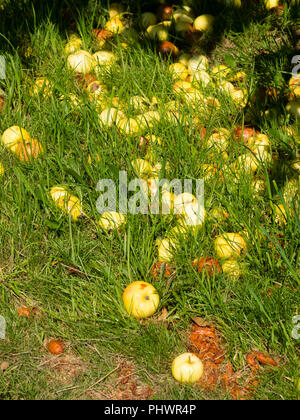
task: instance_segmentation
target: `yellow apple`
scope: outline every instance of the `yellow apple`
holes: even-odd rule
[[[101,217],[98,222],[99,227],[105,231],[109,231],[113,230],[118,229],[123,225],[126,223],[126,218],[124,214],[118,213],[114,211],[110,211],[103,213]]]
[[[158,261],[161,262],[172,262],[174,258],[173,252],[175,245],[174,240],[167,238],[165,238],[165,239],[157,241],[158,249]]]
[[[198,31],[202,31],[203,32],[208,30],[212,27],[214,19],[214,16],[208,14],[204,14],[196,18],[194,22],[194,29]]]
[[[216,238],[214,243],[214,247],[217,254],[220,259],[224,259],[237,258],[241,256],[241,254],[247,250],[247,245],[245,240],[240,234],[234,233],[224,233],[224,234]]]
[[[82,41],[80,38],[74,37],[66,44],[65,49],[65,54],[68,55],[80,50],[83,42]]]
[[[277,8],[275,7],[279,6],[279,0],[265,0],[264,3],[265,3],[265,7],[269,10],[273,8]]]
[[[115,123],[116,124],[122,119],[126,118],[123,112],[114,107],[110,107],[102,111],[102,112],[99,116],[99,120],[105,125],[108,127],[112,127]]]
[[[133,169],[139,177],[143,179],[146,178],[147,178],[152,175],[153,171],[153,167],[152,166],[147,160],[141,159],[136,159],[132,161],[131,160],[131,164]]]
[[[118,121],[117,126],[120,132],[121,133],[129,135],[137,134],[139,132],[140,128],[139,124],[136,119],[132,118],[128,118],[126,117]]]
[[[157,290],[150,284],[146,282],[141,281],[137,281],[130,284],[125,290],[123,294],[123,302],[126,309],[129,314],[137,318],[146,318],[152,316],[156,311],[159,305],[159,296]]]
[[[211,82],[211,79],[209,75],[206,71],[202,70],[198,70],[192,73],[192,80],[194,84],[196,83],[205,87]]]
[[[4,131],[1,138],[2,142],[3,143],[5,147],[14,152],[20,143],[26,142],[31,140],[31,137],[29,133],[24,129],[18,126],[12,126]]]
[[[200,70],[207,70],[209,67],[209,61],[207,57],[203,55],[195,55],[188,59],[188,67],[191,72],[194,72]]]
[[[174,359],[172,363],[172,374],[174,378],[178,381],[182,383],[186,383],[191,384],[196,383],[200,379],[203,374],[204,369],[202,361],[193,353],[184,353]]]
[[[174,80],[184,80],[189,76],[189,72],[187,68],[181,63],[173,63],[175,64],[171,64],[169,68],[170,73],[171,73]]]
[[[76,221],[83,213],[82,206],[81,202],[79,198],[70,194],[64,187],[54,187],[50,190],[50,194],[55,203],[64,213],[68,214]]]
[[[223,263],[222,266],[222,270],[224,274],[233,279],[237,279],[240,277],[241,273],[241,267],[238,261],[233,259],[229,259]]]
[[[75,72],[80,73],[86,74],[91,72],[94,68],[96,64],[96,61],[94,57],[88,52],[83,50],[79,50],[74,53],[69,55],[67,60],[68,64],[68,66],[74,70]]]
[[[147,29],[147,33],[150,38],[150,39],[155,40],[163,41],[167,41],[169,36],[169,32],[168,25],[161,23],[160,24],[152,25],[150,25]]]

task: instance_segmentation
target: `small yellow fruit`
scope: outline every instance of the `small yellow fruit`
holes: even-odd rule
[[[136,111],[145,112],[149,109],[150,105],[150,103],[149,99],[143,96],[139,96],[137,95],[130,98],[130,106]]]
[[[123,112],[117,109],[118,108],[110,107],[112,108],[108,108],[103,111],[102,112],[99,117],[100,122],[108,127],[112,127],[113,125],[118,123],[121,120],[125,118],[126,118]]]
[[[185,214],[186,209],[191,205],[197,205],[197,198],[193,195],[189,193],[183,193],[176,196],[175,195],[174,206],[174,210],[176,214]]]
[[[188,59],[188,67],[191,72],[193,72],[201,70],[207,70],[209,67],[209,61],[207,57],[203,55],[195,55]]]
[[[141,281],[137,281],[130,284],[125,290],[122,297],[125,308],[128,313],[139,319],[149,317],[153,315],[156,311],[159,305],[159,296],[157,290],[150,284],[146,282]]]
[[[91,72],[94,68],[96,64],[96,61],[94,57],[88,52],[83,50],[79,50],[79,51],[69,55],[67,60],[68,64],[68,66],[76,72],[86,74]]]
[[[155,124],[159,122],[161,118],[160,113],[157,111],[148,111],[148,112],[141,114],[136,117],[137,120],[141,130],[152,128],[154,125]]]
[[[124,26],[122,22],[118,17],[115,17],[110,20],[106,22],[104,29],[114,34],[116,34],[120,33],[124,30]]]
[[[219,78],[219,79],[228,77],[230,74],[232,70],[228,67],[224,65],[218,65],[212,69],[212,71],[213,75],[214,75]]]
[[[65,187],[53,187],[52,189],[51,187],[50,194],[51,196],[54,201],[57,202],[61,197],[65,197],[68,193]]]
[[[158,248],[158,261],[161,262],[172,262],[174,257],[173,253],[173,249],[175,245],[173,241],[169,239],[166,238],[162,240],[157,242]]]
[[[241,274],[241,267],[238,261],[233,259],[229,259],[223,263],[222,266],[222,270],[224,274],[228,275],[229,278],[235,279],[239,278]]]
[[[31,137],[29,133],[24,129],[18,126],[12,126],[4,131],[1,138],[2,142],[3,143],[5,147],[14,152],[18,146],[19,143],[23,143],[31,140]]]
[[[5,171],[3,164],[0,162],[0,177],[4,175]]]
[[[279,0],[264,0],[265,6],[268,10],[272,9],[273,8],[277,8],[275,7],[279,6]]]
[[[95,60],[95,70],[96,72],[101,71],[102,67],[106,68],[106,66],[110,66],[114,64],[117,60],[117,56],[112,52],[103,50],[104,51],[99,51],[94,54],[93,56]]]
[[[170,73],[171,73],[174,80],[185,80],[189,75],[189,73],[186,67],[181,63],[173,63],[175,64],[171,64],[169,68]]]
[[[209,30],[212,26],[214,21],[214,16],[208,14],[204,14],[196,18],[193,25],[195,30],[204,32],[205,31]]]
[[[214,246],[215,250],[217,254],[220,259],[224,259],[237,258],[241,256],[241,254],[247,250],[247,245],[245,240],[240,234],[234,233],[225,233],[215,239]]]
[[[121,133],[129,135],[133,135],[139,133],[140,127],[136,119],[132,118],[128,118],[126,117],[118,121],[117,126],[117,127]]]
[[[152,165],[146,160],[142,159],[136,159],[131,162],[131,164],[133,169],[140,178],[145,179],[152,175],[153,169]]]
[[[214,147],[220,151],[222,151],[228,147],[230,138],[230,131],[224,128],[219,128],[221,129],[215,130],[218,132],[213,133],[209,138],[207,141],[207,147],[211,148],[215,148]]]
[[[247,91],[244,89],[236,89],[232,91],[230,91],[230,96],[237,106],[239,106],[243,108],[247,105],[248,97]]]
[[[169,34],[168,26],[165,25],[161,23],[160,24],[154,25],[149,26],[147,29],[147,33],[150,38],[150,39],[155,40],[163,41],[167,41]]]
[[[182,383],[186,383],[191,384],[196,383],[200,379],[203,374],[204,368],[202,361],[193,353],[184,353],[179,356],[173,360],[172,365],[172,374],[174,378],[178,381]]]
[[[80,50],[83,42],[82,41],[80,38],[74,37],[66,44],[65,49],[65,54],[68,55]]]
[[[176,93],[180,93],[193,92],[194,90],[194,89],[191,83],[181,80],[174,83],[173,88]]]
[[[125,215],[117,212],[111,211],[110,211],[102,214],[102,215],[98,222],[98,223],[102,230],[109,231],[114,230],[119,228],[126,223],[126,219]]]
[[[68,191],[63,187],[53,187],[50,191],[50,195],[55,202],[58,207],[65,213],[70,215],[75,221],[83,214],[81,202],[79,198],[68,193]]]
[[[194,72],[193,71],[192,78],[193,83],[197,83],[205,87],[211,82],[211,79],[209,75],[206,71],[202,70],[198,70]]]

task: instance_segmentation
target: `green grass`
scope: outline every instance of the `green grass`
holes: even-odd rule
[[[97,111],[75,83],[73,73],[67,68],[64,48],[70,28],[61,17],[64,2],[37,8],[32,3],[24,3],[22,17],[11,5],[4,9],[0,25],[0,53],[6,56],[8,77],[0,83],[6,94],[6,109],[1,113],[0,132],[13,125],[21,125],[41,142],[46,152],[41,158],[28,163],[22,163],[0,145],[0,160],[6,169],[0,184],[0,313],[7,320],[7,339],[0,341],[0,363],[7,360],[9,368],[0,374],[0,399],[57,399],[90,398],[85,391],[100,378],[114,370],[120,358],[132,360],[141,379],[154,389],[153,399],[229,399],[221,388],[206,394],[196,387],[179,385],[172,378],[170,368],[173,358],[186,350],[181,337],[186,337],[191,317],[200,316],[215,324],[224,338],[227,355],[237,371],[245,367],[244,355],[255,347],[281,359],[279,369],[263,369],[254,399],[299,399],[296,386],[299,376],[299,341],[292,338],[292,319],[299,311],[299,216],[295,202],[284,202],[282,194],[287,180],[300,177],[290,164],[299,154],[299,135],[297,123],[285,111],[287,83],[291,75],[292,40],[291,29],[295,22],[297,10],[289,6],[279,18],[263,9],[237,10],[229,8],[219,15],[215,33],[208,34],[201,51],[208,54],[211,66],[218,62],[247,73],[246,87],[250,96],[261,86],[273,86],[281,91],[279,98],[270,104],[260,100],[241,110],[226,96],[209,87],[206,93],[217,97],[221,105],[216,111],[203,113],[185,103],[181,120],[190,121],[197,117],[208,130],[209,136],[216,127],[225,127],[232,132],[236,125],[250,122],[270,137],[272,154],[277,159],[259,169],[267,188],[262,195],[255,194],[248,176],[237,179],[226,167],[227,163],[217,152],[212,157],[193,128],[164,121],[155,125],[150,132],[163,140],[162,146],[155,146],[155,158],[162,163],[167,162],[165,178],[195,179],[203,177],[203,163],[218,163],[224,174],[224,180],[217,176],[205,184],[206,222],[197,234],[182,240],[175,256],[177,276],[169,285],[163,278],[152,279],[151,268],[157,257],[156,239],[165,235],[177,222],[173,217],[129,215],[126,229],[110,235],[103,233],[97,224],[97,182],[105,177],[118,181],[119,170],[127,170],[133,178],[130,162],[145,155],[138,149],[138,137],[120,135],[115,128],[106,129],[99,125]],[[126,105],[133,94],[158,97],[160,113],[164,115],[164,104],[174,98],[168,60],[163,61],[156,53],[154,45],[142,38],[125,51],[117,40],[113,48],[119,58],[118,64],[102,76],[110,94],[121,97]],[[194,271],[191,260],[201,256],[215,256],[213,245],[215,236],[224,232],[239,232],[247,230],[249,236],[247,256],[242,257],[243,275],[236,281],[221,274],[211,279]],[[162,323],[142,323],[128,316],[122,304],[122,294],[125,287],[134,280],[150,281],[158,289],[161,299],[159,311],[165,306],[175,327],[168,328]],[[62,338],[86,366],[85,372],[67,386],[59,382],[46,365],[41,365],[47,354],[42,342],[49,337]],[[77,34],[83,38],[85,50],[96,51],[91,32],[107,15],[101,3],[76,1]],[[75,223],[56,209],[49,197],[50,187],[64,184],[76,195],[82,198],[86,218]],[[46,99],[39,95],[29,95],[33,79],[46,76],[54,84],[53,95]],[[285,203],[286,208],[295,207],[286,225],[276,223],[273,213],[275,203]],[[217,14],[223,10],[221,2],[197,2],[196,15],[205,12]],[[77,110],[59,101],[60,96],[74,93],[83,98],[84,104]],[[210,209],[222,205],[231,216],[223,223],[216,223],[210,216]],[[28,319],[19,317],[17,311],[20,306],[37,307],[43,315]],[[229,163],[245,150],[232,140],[228,150]],[[114,372],[98,385],[99,390],[115,382]],[[69,275],[66,266],[77,266],[84,275]],[[271,107],[278,111],[274,117],[264,117],[261,112]],[[100,162],[87,163],[87,155],[100,155]],[[292,127],[296,132],[295,136],[285,134],[285,127]],[[31,50],[30,57],[24,56],[28,46]],[[77,388],[59,392],[69,385]],[[132,3],[130,11],[139,13]],[[14,25],[9,24],[15,12]],[[127,114],[135,116],[131,108]],[[266,49],[270,54],[259,54]]]

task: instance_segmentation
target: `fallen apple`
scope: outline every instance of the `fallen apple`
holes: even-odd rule
[[[37,95],[41,93],[42,93],[43,98],[46,98],[51,96],[52,95],[52,91],[53,89],[52,84],[49,79],[45,78],[39,78],[34,81],[33,87],[30,93],[33,95]]]
[[[146,160],[144,159],[136,159],[132,161],[131,160],[131,165],[134,171],[140,178],[145,179],[152,175],[153,169],[152,165]]]
[[[158,8],[157,12],[157,16],[159,20],[165,21],[167,20],[171,20],[173,12],[173,9],[172,4],[165,4],[167,5],[162,5]]]
[[[166,262],[168,263],[173,261],[174,257],[174,249],[176,245],[173,240],[169,239],[170,238],[166,238],[161,240],[157,240],[156,243],[158,246],[158,261],[161,262]]]
[[[264,2],[266,9],[270,10],[279,6],[279,0],[264,0]]]
[[[201,70],[208,70],[209,66],[209,61],[207,57],[203,55],[195,55],[191,57],[190,57],[188,61],[188,67],[191,72],[195,72]]]
[[[170,56],[174,58],[178,56],[179,52],[178,48],[172,43],[167,41],[162,41],[158,46],[158,52],[164,56],[170,57],[168,56]]]
[[[82,205],[80,199],[75,196],[71,195],[64,187],[58,187],[60,186],[51,188],[50,193],[51,197],[54,201],[57,207],[58,207],[66,214],[70,215],[74,221],[77,221],[79,217],[83,215]]]
[[[256,133],[258,133],[258,131],[251,127],[241,126],[239,126],[235,128],[234,131],[236,138],[237,141],[240,142],[242,141],[242,143],[247,144],[249,139],[255,137]]]
[[[223,273],[234,280],[239,278],[240,277],[242,273],[241,266],[237,260],[231,259],[229,259],[222,264],[222,269]]]
[[[118,229],[123,225],[126,224],[126,216],[123,214],[113,211],[110,211],[103,213],[101,217],[98,222],[98,224],[100,228],[106,231],[110,231]]]
[[[99,119],[101,123],[108,127],[112,127],[113,125],[119,123],[117,122],[127,117],[124,113],[118,109],[113,107],[112,107],[104,109],[100,115],[99,114]]]
[[[222,271],[221,267],[218,260],[215,259],[210,257],[202,257],[198,259],[195,259],[192,263],[192,264],[200,273],[204,272],[210,276],[211,278],[215,275],[220,274]]]
[[[4,110],[5,106],[5,100],[1,95],[0,98],[0,112],[2,112]]]
[[[195,20],[193,25],[195,30],[199,31],[204,32],[210,29],[211,29],[212,26],[215,18],[214,17],[214,16],[208,14],[204,14],[202,15],[197,17]]]
[[[30,160],[38,158],[44,151],[42,146],[40,142],[36,139],[31,139],[23,142],[19,142],[17,146],[15,147],[13,151],[19,160],[25,162],[29,162]]]
[[[88,52],[83,50],[79,50],[79,51],[69,55],[67,60],[68,64],[69,67],[79,73],[84,73],[82,74],[90,73],[94,68],[96,64],[96,61],[94,57]]]
[[[97,29],[93,29],[92,34],[92,35],[95,39],[99,47],[99,48],[103,48],[107,41],[108,40],[112,38],[113,36],[112,32],[109,31],[105,29],[100,29],[102,30]]]
[[[175,273],[175,269],[174,265],[169,264],[164,262],[157,262],[152,266],[151,271],[151,275],[152,273],[153,278],[157,278],[164,277],[162,278],[168,279]]]
[[[81,39],[77,37],[72,37],[68,43],[66,44],[65,49],[65,54],[68,55],[80,50],[82,46],[82,42],[83,43]]]
[[[204,70],[198,70],[192,73],[192,75],[191,80],[192,78],[192,82],[204,87],[208,86],[211,81],[211,79],[208,73]]]
[[[181,63],[173,63],[175,64],[171,64],[169,68],[170,73],[172,74],[173,80],[177,81],[178,80],[187,80],[185,79],[189,76],[189,72],[185,65]]]
[[[223,235],[219,236],[215,239],[214,246],[216,252],[219,258],[222,259],[236,258],[241,256],[241,254],[247,251],[247,244],[243,236],[237,233],[224,233]]]
[[[115,17],[106,22],[104,29],[107,31],[112,33],[113,34],[120,34],[125,29],[123,24],[121,20],[117,17]]]
[[[13,126],[7,129],[6,129],[2,135],[1,140],[4,146],[9,149],[9,150],[14,151],[20,142],[22,143],[31,140],[31,137],[28,131],[18,126]]]
[[[150,39],[154,40],[155,41],[157,40],[162,42],[167,40],[169,36],[169,29],[168,25],[161,23],[158,24],[149,26],[147,29],[147,33]]]
[[[130,284],[125,290],[122,297],[125,308],[128,313],[139,319],[149,317],[153,315],[156,311],[159,305],[159,296],[157,290],[150,284],[146,282],[141,281],[137,281]]]
[[[191,384],[196,383],[200,379],[203,374],[204,369],[202,361],[193,353],[184,353],[174,359],[172,363],[172,374],[174,378],[178,381],[182,383],[186,383]]]

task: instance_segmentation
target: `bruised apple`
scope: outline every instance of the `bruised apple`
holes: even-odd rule
[[[169,20],[171,20],[173,11],[172,5],[170,4],[166,4],[168,5],[162,5],[158,8],[157,15],[159,19],[160,20],[164,21]]]
[[[237,126],[234,131],[236,138],[238,142],[248,143],[249,138],[255,137],[255,136],[257,132],[253,127],[247,127]]]
[[[158,47],[158,52],[165,56],[177,57],[179,53],[179,51],[177,47],[172,43],[167,41],[164,41],[160,43]]]
[[[191,353],[184,353],[174,359],[172,365],[172,373],[174,378],[178,381],[182,383],[187,383],[191,384],[195,383],[200,379],[203,374],[204,367],[202,362],[195,354]]]
[[[16,147],[14,150],[15,155],[16,155],[19,160],[25,162],[29,162],[30,160],[38,158],[44,152],[43,148],[41,144],[38,140],[34,139],[30,139],[25,142],[20,142]]]
[[[214,259],[210,257],[202,257],[198,259],[197,259],[192,262],[192,264],[200,273],[204,272],[206,273],[211,277],[215,275],[220,274],[222,270],[218,260]]]
[[[152,316],[156,311],[158,307],[159,303],[159,296],[157,290],[150,284],[146,282],[141,281],[137,281],[130,284],[125,290],[123,294],[123,302],[126,309],[129,314],[139,319],[142,318],[146,318]]]

